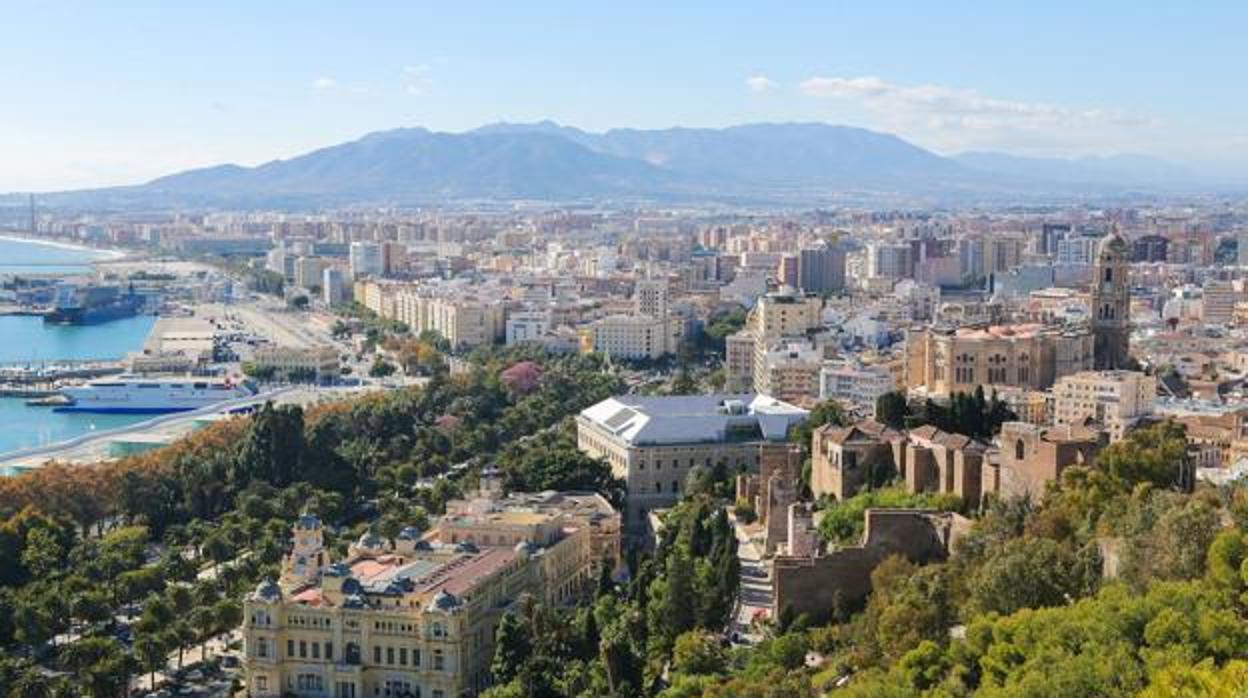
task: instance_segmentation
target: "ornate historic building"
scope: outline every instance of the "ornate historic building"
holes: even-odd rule
[[[930,397],[946,397],[958,392],[973,393],[978,386],[990,391],[995,388],[1047,389],[1060,377],[1092,368],[1093,337],[1086,325],[1062,326],[1035,324],[956,328],[919,327],[908,330],[906,338],[906,385],[912,387],[923,386]]]
[[[245,687],[251,698],[456,698],[476,695],[489,686],[496,625],[502,614],[526,594],[552,605],[570,603],[594,585],[600,564],[618,565],[620,515],[600,495],[585,493],[502,494],[497,488],[484,488],[477,498],[447,502],[448,512],[431,532],[407,527],[391,541],[367,532],[336,561],[324,542],[322,524],[315,516],[301,516],[294,528],[292,549],[283,562],[280,580],[263,582],[244,603]]]
[[[1130,296],[1129,273],[1130,247],[1115,229],[1098,244],[1095,272],[1090,299],[1092,326],[1094,337],[1094,367],[1099,370],[1112,370],[1128,368],[1130,321]]]

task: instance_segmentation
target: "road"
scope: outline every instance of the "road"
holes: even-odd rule
[[[760,546],[751,535],[758,526],[748,526],[737,521],[734,516],[733,523],[738,542],[738,555],[740,563],[740,580],[737,604],[731,630],[739,640],[737,644],[754,644],[762,640],[762,634],[758,633],[752,623],[755,618],[771,618],[774,591],[769,564],[764,560]]]

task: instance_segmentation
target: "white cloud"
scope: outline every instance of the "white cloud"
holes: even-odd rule
[[[327,76],[321,76],[314,80],[311,85],[314,89],[323,90],[330,89],[336,87],[338,83],[334,78]]]
[[[408,95],[421,96],[425,95],[432,86],[433,82],[431,75],[433,67],[426,63],[405,66],[402,70],[404,77],[404,90]]]
[[[764,75],[761,74],[748,77],[745,81],[748,88],[753,92],[760,93],[776,88],[778,84]]]
[[[871,114],[879,127],[926,142],[934,147],[954,150],[974,147],[1063,148],[1073,149],[1128,147],[1141,136],[1141,131],[1157,125],[1152,119],[1108,109],[1096,108],[1078,109],[1043,103],[1006,100],[986,96],[974,90],[937,85],[899,85],[874,76],[852,77],[831,77],[815,76],[799,84],[801,91],[810,96],[843,100],[859,106]]]

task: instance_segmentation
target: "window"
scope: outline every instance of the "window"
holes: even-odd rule
[[[399,650],[399,664],[405,666],[406,666],[408,662],[407,657],[407,648],[402,646]]]
[[[257,638],[257,644],[256,653],[258,657],[265,658],[269,657],[268,650],[268,641],[264,638]]]
[[[299,655],[302,659],[307,657],[307,650],[306,641],[301,640],[299,643]]]
[[[1112,282],[1113,276],[1112,271],[1112,267],[1106,267],[1104,270],[1104,281],[1108,283],[1108,282]]]
[[[1025,457],[1025,445],[1022,439],[1017,439],[1015,445],[1015,459],[1020,460]]]
[[[266,676],[261,675],[256,677],[255,685],[258,692],[267,692],[268,688]]]
[[[444,669],[444,658],[442,650],[434,650],[433,663],[433,669],[439,671]]]
[[[395,665],[395,653],[393,647],[387,647],[386,652],[386,665]]]
[[[333,660],[333,647],[332,642],[326,642],[324,646],[324,654],[326,660]]]
[[[432,633],[433,637],[443,637],[443,629],[441,623],[435,622],[432,626]]]
[[[294,641],[289,639],[288,638],[287,645],[287,657],[295,657]]]
[[[319,643],[313,642],[311,646],[311,655],[313,659],[320,659],[320,647]]]
[[[374,646],[374,663],[379,665],[383,662],[381,660],[382,654],[382,650],[380,646]]]

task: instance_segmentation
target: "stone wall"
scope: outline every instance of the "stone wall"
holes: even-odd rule
[[[777,617],[788,608],[796,615],[804,614],[817,619],[828,618],[836,605],[851,607],[860,604],[870,592],[870,575],[877,565],[890,555],[901,555],[914,562],[922,564],[946,559],[951,545],[970,522],[957,514],[912,509],[868,509],[865,515],[865,529],[862,545],[844,547],[822,555],[810,556],[777,556],[771,561],[774,587],[773,617]]]

